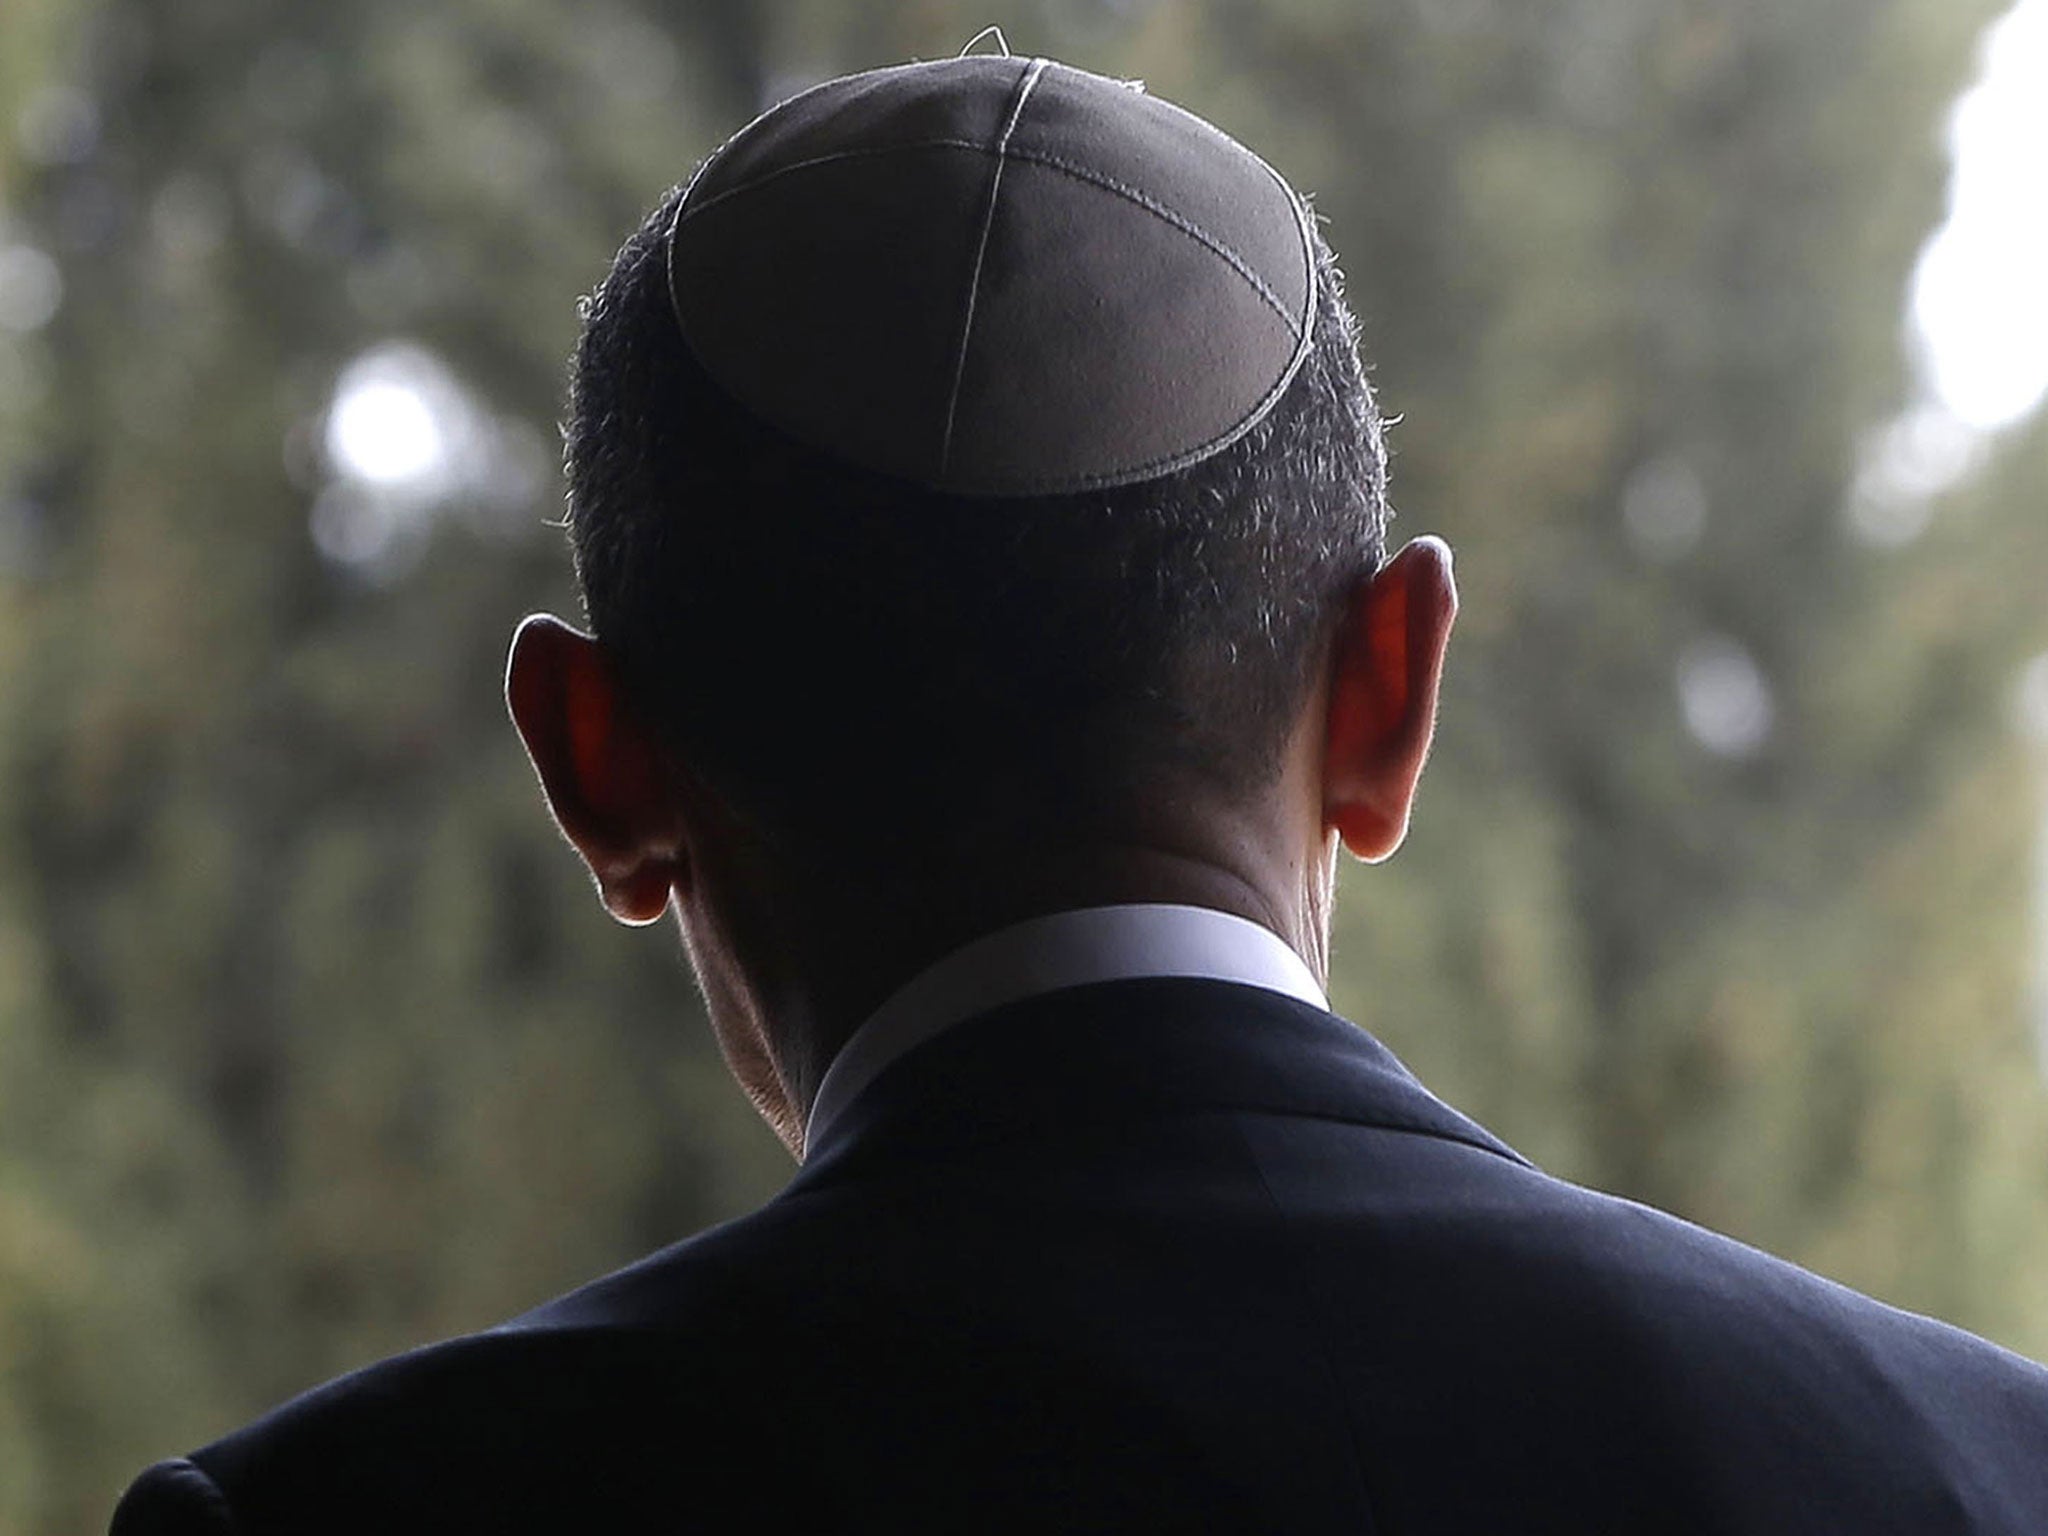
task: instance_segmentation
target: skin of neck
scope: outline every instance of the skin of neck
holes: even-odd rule
[[[844,871],[784,868],[757,838],[720,838],[699,847],[690,886],[676,889],[671,906],[727,1063],[754,1104],[793,1152],[802,1156],[802,1129],[824,1073],[856,1028],[898,988],[940,958],[977,937],[1043,914],[1111,904],[1167,903],[1210,908],[1246,918],[1279,935],[1326,981],[1339,840],[1322,821],[1319,688],[1288,744],[1279,773],[1255,796],[1227,797],[1190,776],[1144,797],[1147,808],[1111,835],[1060,843],[1035,838],[1028,849],[993,847],[972,867],[935,880],[866,882]]]

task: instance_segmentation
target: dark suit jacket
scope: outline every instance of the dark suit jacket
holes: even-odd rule
[[[1371,1037],[1331,1015],[1253,987],[1142,979],[1078,988],[990,1012],[917,1047],[882,1074],[772,1203],[484,1334],[426,1348],[327,1385],[188,1458],[149,1469],[121,1503],[116,1533],[758,1530],[1788,1533],[2048,1533],[2048,1371],[1946,1325],[1897,1311],[1664,1214],[1552,1179],[1432,1097]]]

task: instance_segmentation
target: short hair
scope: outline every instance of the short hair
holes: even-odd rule
[[[876,856],[1000,832],[1025,835],[1116,823],[1164,770],[1192,773],[1230,793],[1247,793],[1272,774],[1347,591],[1381,565],[1388,517],[1385,431],[1364,371],[1335,259],[1318,231],[1319,300],[1306,359],[1271,411],[1233,443],[1197,463],[1143,482],[1061,495],[989,498],[946,494],[861,468],[799,443],[738,405],[709,379],[684,342],[667,288],[666,241],[682,191],[673,189],[624,245],[603,283],[583,305],[565,425],[569,528],[586,617],[633,707],[718,795],[765,829]]]

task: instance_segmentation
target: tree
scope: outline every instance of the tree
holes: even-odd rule
[[[606,924],[550,832],[495,695],[504,640],[523,611],[570,605],[549,444],[574,307],[660,187],[778,93],[838,70],[957,52],[983,16],[952,3],[451,3],[199,8],[171,25],[141,0],[10,10],[0,122],[56,85],[62,154],[0,149],[1,236],[54,258],[64,291],[46,325],[0,338],[0,1528],[93,1531],[125,1476],[340,1368],[508,1313],[760,1198],[787,1170],[716,1061],[672,946]],[[2048,435],[2034,430],[1903,551],[1857,545],[1839,515],[1859,433],[1903,398],[1898,298],[1941,191],[1935,125],[1990,3],[1545,0],[1039,3],[1006,20],[1012,46],[1147,80],[1270,154],[1329,220],[1396,431],[1402,528],[1441,530],[1458,548],[1465,599],[1438,751],[1409,850],[1348,882],[1335,995],[1446,1094],[1559,1172],[1664,1203],[1850,1281],[2048,1354],[2048,1311],[2028,1278],[2048,1253],[2044,1096],[2022,1020],[2031,769],[2002,722],[2012,665],[2048,644],[2024,581],[2043,567]],[[425,490],[380,482],[329,441],[336,384],[386,369],[439,397],[447,473]]]

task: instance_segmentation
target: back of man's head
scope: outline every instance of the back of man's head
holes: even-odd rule
[[[845,335],[805,311],[817,282],[801,265],[810,220],[831,219],[831,281],[864,260],[884,270],[906,243],[900,209],[862,210],[859,198],[918,195],[931,155],[895,154],[878,192],[830,187],[766,223],[754,248],[799,252],[731,304],[678,261],[679,226],[706,200],[705,176],[790,112],[787,104],[749,128],[648,216],[587,306],[568,414],[569,524],[589,620],[634,706],[703,780],[772,839],[867,858],[947,856],[954,841],[1113,832],[1139,798],[1170,781],[1247,794],[1273,770],[1346,593],[1381,565],[1387,509],[1384,437],[1330,252],[1295,202],[1308,271],[1299,346],[1233,426],[1138,479],[1099,470],[1122,434],[1172,444],[1181,389],[1128,324],[1097,358],[1086,317],[1134,296],[1095,290],[1178,282],[1120,234],[1105,254],[1071,256],[1092,234],[1063,211],[1052,277],[1031,250],[988,253],[1000,199],[1032,196],[1021,177],[968,199],[966,304],[949,269],[897,287],[962,320],[945,426],[972,407],[987,448],[931,470],[904,461],[894,411],[848,393]],[[1054,66],[1066,93],[1092,111],[1080,150],[1038,153],[1078,179],[1097,145],[1115,153],[1126,100],[1171,113],[1123,86]],[[1015,364],[1030,380],[995,402],[958,403],[976,297],[1000,324],[998,282],[1025,296],[1015,335],[976,338],[985,371]],[[1156,213],[1169,262],[1211,262],[1236,253],[1147,189],[1113,181],[1120,198]],[[852,109],[820,112],[826,147],[719,196],[876,154]],[[974,150],[1001,166],[1026,110],[1026,61],[961,61],[1015,67],[1003,137],[992,146],[937,136],[898,148]],[[1033,450],[1046,472],[999,458],[1044,418],[1050,391],[1057,409],[1106,415]],[[905,366],[887,338],[913,326],[886,317],[889,329],[866,337],[876,393],[902,390]],[[1034,304],[1084,316],[1034,360]],[[947,66],[921,66],[919,111],[950,104]],[[1250,155],[1203,124],[1199,153]],[[1258,387],[1228,378],[1229,352],[1211,392]]]

